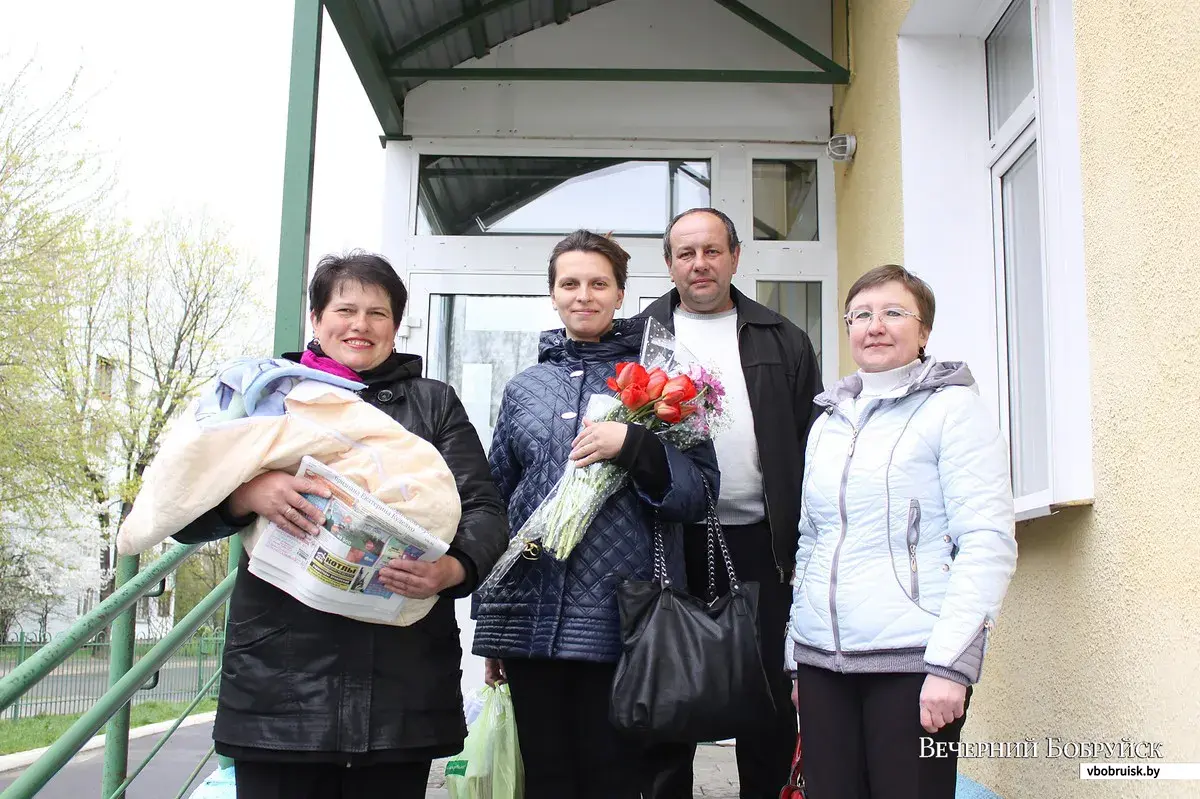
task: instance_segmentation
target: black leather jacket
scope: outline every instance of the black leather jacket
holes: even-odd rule
[[[360,396],[411,431],[433,443],[454,473],[462,502],[462,518],[449,553],[464,563],[467,581],[444,593],[426,617],[409,628],[370,624],[315,611],[249,573],[244,556],[231,600],[214,737],[218,752],[241,760],[327,762],[355,765],[442,757],[460,752],[466,732],[460,687],[461,647],[452,599],[469,595],[508,545],[507,514],[491,479],[488,463],[476,432],[454,390],[442,382],[420,378],[421,358],[394,353],[383,365],[362,375],[368,386]],[[174,537],[190,544],[231,535],[251,519],[235,520],[216,508]]]
[[[806,333],[789,320],[731,287],[731,293],[737,312],[737,332],[742,366],[746,382],[763,476],[766,512],[772,535],[772,551],[781,582],[789,580],[793,572],[798,541],[798,522],[807,436],[816,412],[813,400],[822,390],[820,370],[811,341]],[[654,318],[674,332],[674,312],[680,302],[678,291],[673,289],[649,306],[638,316]]]

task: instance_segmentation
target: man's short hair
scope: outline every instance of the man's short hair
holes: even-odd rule
[[[669,263],[672,258],[672,250],[670,240],[671,233],[677,221],[686,216],[698,213],[705,213],[713,215],[723,223],[726,229],[728,240],[728,246],[731,253],[737,250],[741,246],[733,221],[723,212],[714,208],[692,208],[676,215],[669,222],[664,233],[663,244],[664,257]]]

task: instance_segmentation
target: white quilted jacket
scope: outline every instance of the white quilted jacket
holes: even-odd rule
[[[863,387],[858,375],[850,375],[815,400],[824,411],[809,433],[790,628],[789,660],[845,672],[929,672],[968,684],[979,680],[986,640],[1015,568],[1016,552],[1008,448],[993,417],[977,393],[972,376],[964,364],[926,360],[910,383],[855,410],[853,402]]]

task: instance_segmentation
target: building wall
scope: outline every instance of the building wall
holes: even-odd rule
[[[847,43],[847,0],[835,0],[833,12],[833,58],[845,66],[848,62],[853,74],[850,86],[834,88],[833,125],[835,133],[853,133],[857,139],[857,153],[852,163],[835,165],[835,183],[837,199],[839,293],[837,307],[842,308],[847,290],[862,273],[883,263],[903,263],[903,236],[896,34],[908,8],[908,0],[858,0],[852,4]],[[848,346],[841,347],[842,374],[854,369]]]
[[[1180,797],[1197,795],[1194,783],[1080,782],[1077,762],[1045,757],[1046,735],[1069,741],[1160,741],[1165,762],[1200,762],[1200,657],[1200,573],[1200,536],[1195,535],[1200,499],[1193,476],[1200,472],[1196,425],[1185,403],[1195,394],[1198,337],[1190,316],[1199,296],[1191,265],[1197,261],[1200,224],[1200,6],[1189,0],[1074,0],[1092,392],[1095,504],[1018,526],[1019,562],[971,709],[963,739],[974,741],[1041,741],[1037,760],[981,759],[961,762],[960,769],[1006,797]],[[843,289],[867,267],[901,255],[901,206],[895,38],[910,0],[856,0],[851,23],[852,86],[835,97],[836,129],[858,134],[860,152],[852,167],[837,169],[840,279]],[[939,301],[953,302],[953,287],[939,287]]]

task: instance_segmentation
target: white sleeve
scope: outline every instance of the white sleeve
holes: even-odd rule
[[[1016,564],[1017,550],[1014,527],[1014,511],[1009,472],[1009,449],[986,405],[972,389],[954,388],[955,395],[944,421],[937,463],[950,537],[958,548],[941,611],[926,648],[925,658],[927,665],[953,670],[972,682],[979,680],[987,629],[997,617]]]

